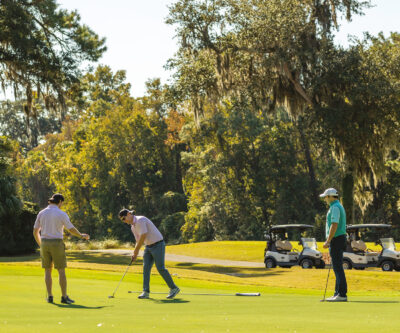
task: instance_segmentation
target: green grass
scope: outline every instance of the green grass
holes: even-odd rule
[[[189,243],[191,244],[172,245],[167,247],[167,252],[173,254],[209,258],[229,260],[263,262],[263,256],[266,245],[266,241],[211,241],[213,242]],[[381,251],[381,247],[372,243],[366,243],[368,248],[375,251]],[[323,242],[317,242],[318,248],[322,253],[328,252],[328,249],[322,248]],[[294,249],[301,251],[301,247],[295,242],[291,242]],[[397,249],[400,249],[400,243],[396,244]]]
[[[226,260],[247,261],[264,262],[262,260],[266,242],[262,241],[215,241],[211,242],[206,242],[175,245],[167,246],[167,253],[189,256],[208,258],[222,259]]]
[[[75,269],[68,269],[69,294],[77,300],[75,305],[60,305],[58,286],[55,286],[56,305],[44,303],[43,271],[38,267],[2,263],[0,267],[0,292],[2,296],[0,304],[0,332],[145,332],[328,332],[349,331],[364,332],[368,331],[395,332],[400,324],[398,315],[400,308],[398,297],[350,296],[351,303],[343,304],[320,303],[321,292],[305,292],[301,289],[273,288],[262,286],[248,286],[183,278],[175,279],[184,293],[222,293],[231,294],[242,291],[261,291],[262,297],[206,296],[182,295],[175,300],[166,300],[164,295],[154,295],[148,300],[138,300],[135,294],[128,294],[128,290],[141,290],[141,274],[127,274],[114,299],[108,299],[122,276],[121,272]],[[168,291],[157,274],[152,279],[152,291],[163,292]]]
[[[130,257],[108,253],[91,253],[76,251],[68,251],[68,267],[67,271],[69,294],[76,301],[76,305],[61,305],[57,274],[53,274],[55,305],[46,304],[43,276],[38,254],[27,256],[0,258],[0,332],[154,332],[368,332],[372,331],[387,332],[396,332],[400,324],[400,292],[398,287],[400,272],[383,272],[377,269],[362,271],[346,271],[349,288],[349,302],[345,304],[320,303],[326,282],[327,270],[304,270],[299,267],[288,269],[277,269],[226,267],[212,265],[170,262],[166,264],[183,293],[175,300],[166,300],[165,295],[155,294],[148,300],[137,300],[137,294],[129,294],[128,290],[141,291],[142,269],[140,260],[130,268],[114,299],[108,299],[115,289],[129,262]],[[216,259],[238,259],[234,253],[229,257],[225,251],[247,251],[248,256],[258,242],[213,242],[209,243],[190,244],[187,256],[205,252],[216,255],[212,248],[222,254]],[[232,294],[237,292],[261,292],[261,297],[207,296],[184,295],[186,293],[205,293]],[[152,292],[167,292],[167,288],[154,268],[151,280]],[[334,285],[334,276],[331,272],[327,296],[331,295]]]
[[[183,279],[201,280],[210,283],[222,283],[249,286],[262,286],[278,290],[302,290],[306,292],[319,291],[325,284],[327,271],[314,269],[305,270],[298,266],[289,269],[279,268],[272,269],[258,268],[231,267],[203,264],[172,262],[168,262],[167,266],[173,275]],[[378,268],[370,268],[364,271],[352,270],[346,272],[349,288],[353,292],[358,295],[367,295],[372,292],[383,296],[395,294],[400,295],[398,287],[400,272],[383,272]],[[130,260],[130,257],[111,253],[99,253],[75,251],[67,251],[68,268],[73,268],[97,271],[119,272],[123,273]],[[30,256],[14,257],[2,257],[0,261],[16,266],[40,267],[40,259],[38,253]],[[142,273],[142,263],[141,258],[130,268],[130,272],[138,274]],[[330,279],[330,288],[333,288],[334,279]],[[155,268],[153,272],[157,276]]]

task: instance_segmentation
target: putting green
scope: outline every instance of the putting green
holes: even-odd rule
[[[154,295],[148,300],[140,300],[136,298],[137,294],[129,294],[127,290],[141,290],[141,275],[137,273],[128,273],[116,294],[115,299],[108,299],[121,278],[125,266],[120,266],[119,272],[78,269],[68,269],[69,294],[77,302],[73,305],[63,305],[59,303],[60,294],[55,272],[53,278],[56,305],[48,304],[44,301],[43,270],[37,266],[18,264],[0,263],[0,332],[122,332],[315,332],[331,332],[346,331],[365,332],[369,331],[396,332],[400,324],[400,305],[398,292],[396,297],[388,296],[375,297],[349,294],[350,303],[320,303],[322,291],[291,289],[218,282],[174,277],[184,293],[210,293],[261,292],[261,297],[208,296],[180,295],[176,300],[166,300],[164,295]],[[152,292],[166,292],[167,289],[158,275],[152,275]]]

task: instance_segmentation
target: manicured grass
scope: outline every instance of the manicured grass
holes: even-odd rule
[[[167,266],[174,277],[181,279],[190,279],[212,283],[220,283],[259,287],[264,286],[275,290],[291,292],[295,290],[305,292],[316,292],[325,287],[327,270],[311,269],[305,270],[298,266],[293,267],[289,269],[279,268],[274,269],[233,267],[188,263],[168,262]],[[346,271],[349,288],[352,292],[358,295],[368,295],[372,293],[382,295],[390,295],[395,294],[400,296],[400,291],[398,287],[400,279],[400,272],[383,272],[378,268],[371,268],[364,271],[352,270]],[[100,253],[73,251],[67,251],[68,267],[97,271],[120,272],[121,277],[130,260],[129,256],[125,256],[111,253]],[[0,261],[16,266],[28,266],[36,268],[40,266],[40,260],[38,254],[30,256],[3,258]],[[130,267],[130,273],[140,274],[142,270],[142,263],[141,258]],[[333,288],[335,279],[331,278],[329,287]],[[155,267],[152,272],[158,277]]]
[[[123,265],[75,262],[70,264],[84,264],[93,270],[68,268],[69,293],[76,301],[76,305],[60,305],[59,300],[60,295],[55,272],[54,281],[56,305],[44,303],[43,271],[32,261],[29,266],[24,263],[0,263],[0,332],[120,332],[326,332],[368,332],[372,331],[387,332],[397,332],[400,322],[398,314],[400,310],[399,293],[394,296],[361,296],[350,292],[350,302],[338,304],[323,303],[319,302],[322,291],[300,289],[249,285],[189,278],[175,278],[184,293],[210,293],[261,292],[261,297],[209,296],[180,295],[176,300],[166,300],[164,295],[154,295],[148,300],[138,300],[135,294],[127,294],[128,290],[141,290],[141,272],[127,274],[114,299],[108,299],[117,285],[125,268]],[[163,292],[168,290],[157,274],[152,279],[152,291]],[[117,271],[104,271],[93,265],[102,265]],[[316,273],[318,270],[308,270],[304,273]],[[321,276],[326,275],[326,270],[321,270]],[[281,276],[292,273],[284,271]]]
[[[243,261],[263,262],[263,256],[266,245],[266,241],[214,241],[212,242],[190,243],[191,244],[172,245],[167,247],[167,252],[173,254],[209,258]],[[381,251],[381,247],[372,243],[366,243],[368,248],[374,251]],[[317,242],[318,249],[323,253],[328,252],[328,249],[322,248],[323,242]],[[291,242],[294,249],[301,252],[301,246],[296,242]],[[400,243],[396,244],[397,249],[400,249]]]
[[[167,253],[198,257],[242,261],[248,261],[263,262],[263,255],[266,244],[266,241],[213,241],[211,242],[204,242],[167,246]]]

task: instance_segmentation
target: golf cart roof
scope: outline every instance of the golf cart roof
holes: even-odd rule
[[[301,229],[305,230],[306,229],[313,228],[315,227],[311,225],[301,224],[288,224],[284,225],[276,225],[272,226],[270,230],[273,231],[277,232],[278,231],[283,231],[293,229]]]
[[[387,224],[358,224],[356,225],[348,225],[346,229],[351,231],[352,230],[364,229],[373,228],[388,229],[392,227],[391,225]]]

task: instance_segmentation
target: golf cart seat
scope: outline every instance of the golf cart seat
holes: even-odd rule
[[[352,242],[351,240],[351,246],[354,252],[365,252],[367,249],[367,247],[365,243],[361,240],[355,241],[357,240],[353,240]]]
[[[278,251],[291,251],[292,249],[292,244],[287,240],[277,240],[275,244]]]

